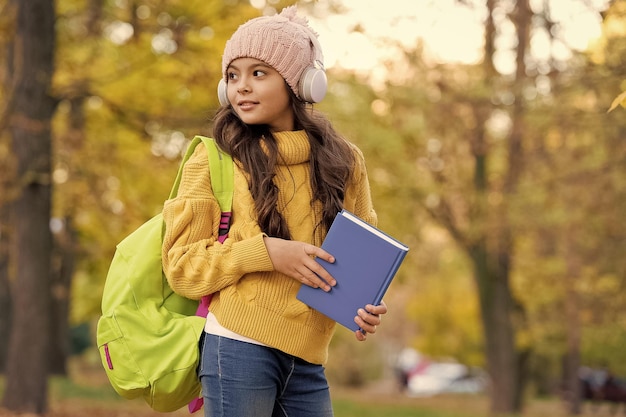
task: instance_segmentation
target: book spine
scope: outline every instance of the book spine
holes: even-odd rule
[[[378,292],[373,300],[372,305],[376,306],[380,304],[387,290],[390,285],[402,262],[408,251],[398,251],[398,254],[394,263],[387,276],[380,287]]]

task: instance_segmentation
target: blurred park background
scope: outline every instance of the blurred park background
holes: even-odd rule
[[[319,106],[343,134],[361,148],[366,157],[380,227],[412,247],[385,299],[390,310],[376,335],[359,344],[349,332],[338,328],[327,369],[336,394],[337,416],[387,416],[581,415],[588,412],[586,397],[606,394],[607,390],[583,391],[580,376],[597,375],[614,389],[616,405],[626,399],[626,258],[626,115],[620,95],[626,88],[626,0],[300,0],[0,0],[0,385],[0,415],[27,411],[33,415],[152,415],[146,405],[118,400],[105,378],[94,336],[104,281],[117,242],[162,209],[183,151],[195,134],[210,134],[211,118],[218,106],[216,91],[224,44],[239,23],[295,3],[319,33],[327,60],[330,93]],[[475,384],[457,384],[468,375]]]

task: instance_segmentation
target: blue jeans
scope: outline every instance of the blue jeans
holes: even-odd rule
[[[324,372],[323,366],[312,364],[269,347],[247,343],[204,333],[199,374],[203,392],[205,417],[332,417],[333,413],[328,384]]]

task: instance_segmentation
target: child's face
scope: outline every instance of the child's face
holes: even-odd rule
[[[249,124],[268,124],[273,131],[289,131],[294,129],[294,115],[290,103],[290,98],[285,81],[275,69],[262,61],[252,58],[239,58],[232,61],[227,70],[227,96],[233,108],[244,123]]]

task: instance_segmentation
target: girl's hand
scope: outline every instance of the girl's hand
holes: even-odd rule
[[[363,309],[359,309],[354,321],[363,330],[358,330],[354,333],[358,341],[366,341],[368,333],[375,333],[377,327],[381,322],[381,315],[387,313],[387,305],[383,301],[378,307],[369,304]]]
[[[314,260],[314,256],[331,263],[335,261],[334,257],[322,249],[313,245],[302,242],[270,237],[264,237],[264,241],[269,255],[275,270],[280,272],[304,284],[314,288],[320,288],[327,292],[331,290],[332,286],[336,286],[336,280],[318,263]]]

